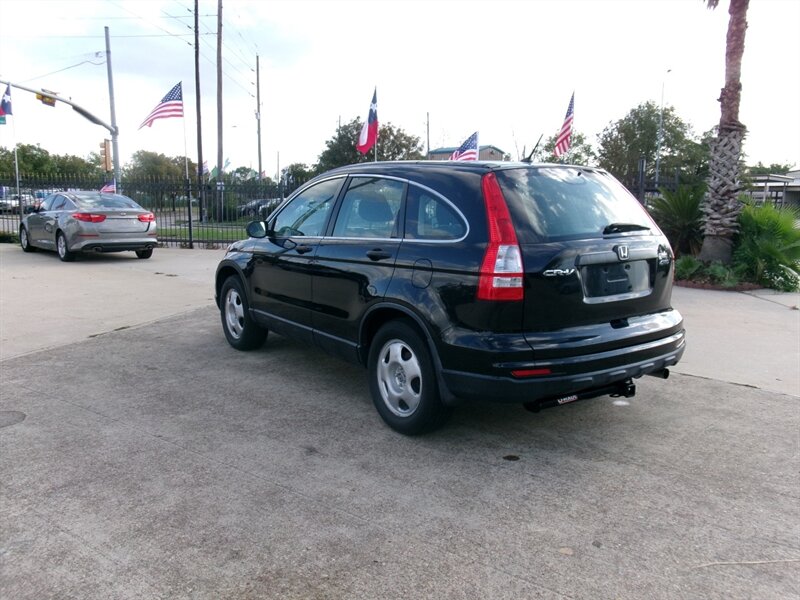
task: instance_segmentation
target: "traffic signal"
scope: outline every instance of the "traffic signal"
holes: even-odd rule
[[[48,106],[54,107],[56,102],[56,98],[44,94],[36,93],[36,99],[39,100],[44,104]]]
[[[104,171],[109,172],[113,170],[111,148],[111,144],[110,140],[106,139],[100,145],[100,151],[101,165]]]

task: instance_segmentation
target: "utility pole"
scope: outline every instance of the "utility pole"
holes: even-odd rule
[[[430,161],[430,122],[429,111],[426,114],[426,124],[427,148],[426,159]]]
[[[256,54],[256,63],[257,107],[256,111],[257,129],[258,157],[258,175],[257,179],[260,181],[262,177],[262,150],[261,127],[261,111],[260,88],[260,73],[259,56]]]
[[[204,209],[204,182],[203,167],[201,105],[200,77],[199,56],[199,10],[198,6],[199,0],[194,0],[195,49],[195,75],[197,126],[197,134],[198,162],[197,166],[198,196],[198,205],[200,222],[205,222]],[[192,247],[192,241],[190,236],[190,247]],[[191,203],[189,209],[191,212]]]
[[[115,182],[118,193],[121,192],[120,173],[120,165],[118,139],[118,128],[116,120],[115,103],[113,80],[113,74],[111,58],[109,27],[104,27],[106,51],[107,75],[109,90],[110,108],[111,124],[113,131],[111,132],[112,138],[113,169]]]
[[[655,174],[655,188],[658,188],[659,184],[660,164],[660,158],[663,135],[663,121],[664,99],[664,91],[666,75],[670,73],[672,69],[668,69],[662,80],[661,103],[659,117],[659,124],[657,144]]]
[[[224,167],[223,158],[223,120],[222,97],[222,0],[218,0],[217,27],[217,117],[218,139],[217,154],[218,176],[218,181],[221,181]]]

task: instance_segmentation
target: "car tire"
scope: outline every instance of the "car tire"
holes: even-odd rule
[[[75,258],[75,254],[69,250],[66,238],[63,232],[59,231],[56,235],[56,249],[59,257],[61,261],[66,262],[72,262]]]
[[[139,250],[135,251],[137,258],[142,259],[149,259],[152,255],[153,253],[153,249],[146,249],[144,250]]]
[[[20,228],[19,234],[20,244],[24,252],[31,252],[35,251],[35,247],[30,244],[30,240],[26,229],[24,226]]]
[[[263,345],[267,337],[268,331],[256,323],[249,314],[249,305],[240,278],[236,276],[229,276],[223,284],[221,290],[220,314],[224,333],[229,344],[236,349],[244,351],[256,349]]]
[[[386,322],[371,342],[368,360],[369,387],[375,407],[386,424],[397,432],[407,435],[416,435],[434,430],[443,425],[452,411],[442,403],[429,349],[425,341],[411,324],[400,320]]]

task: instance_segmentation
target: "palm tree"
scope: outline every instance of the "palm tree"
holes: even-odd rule
[[[747,22],[745,18],[750,0],[730,0],[728,29],[726,42],[725,85],[720,95],[721,115],[717,137],[711,142],[709,167],[708,192],[704,202],[704,238],[699,259],[708,262],[718,261],[728,265],[731,261],[733,236],[736,231],[738,218],[743,206],[737,197],[741,189],[739,174],[739,161],[746,128],[739,120],[739,109],[741,93],[741,68]],[[710,9],[716,8],[720,0],[706,0]]]

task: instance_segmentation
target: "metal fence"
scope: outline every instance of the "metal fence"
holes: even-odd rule
[[[118,190],[155,214],[158,226],[158,238],[160,246],[201,247],[214,247],[232,242],[246,237],[245,226],[250,220],[266,217],[281,201],[274,183],[257,181],[231,182],[205,184],[201,195],[196,184],[181,180],[143,180],[125,180]],[[20,177],[18,198],[15,176],[0,174],[0,233],[6,236],[19,234],[20,213],[30,212],[39,201],[54,191],[81,190],[98,190],[105,184],[101,179],[58,176]]]

